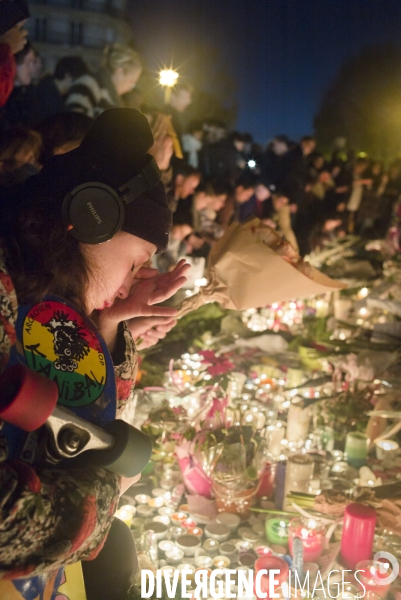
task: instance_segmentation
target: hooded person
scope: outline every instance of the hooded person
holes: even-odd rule
[[[145,321],[145,331],[152,319],[173,321],[176,310],[154,305],[170,297],[185,281],[186,265],[182,262],[171,273],[161,275],[146,266],[154,253],[164,250],[167,245],[171,216],[157,166],[147,152],[154,141],[146,118],[134,109],[109,109],[96,120],[80,147],[66,154],[52,157],[38,174],[31,177],[11,195],[10,189],[5,192],[0,233],[0,374],[5,370],[15,343],[18,306],[39,303],[50,293],[72,303],[93,320],[111,353],[115,373],[117,394],[115,412],[120,411],[131,395],[136,375],[137,353],[131,330],[125,320]],[[0,597],[8,596],[1,587],[13,585],[20,590],[20,579],[45,575],[50,582],[60,568],[83,559],[92,559],[100,551],[111,525],[119,497],[133,482],[96,466],[46,465],[39,470],[9,455],[7,440],[0,433]]]

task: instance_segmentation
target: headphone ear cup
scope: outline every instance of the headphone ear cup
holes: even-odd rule
[[[89,182],[75,188],[64,197],[62,208],[63,218],[66,226],[74,237],[83,243],[96,244],[104,242],[110,239],[121,229],[124,218],[124,205],[117,193],[111,187],[101,183]]]

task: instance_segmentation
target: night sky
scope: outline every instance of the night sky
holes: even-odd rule
[[[132,7],[132,23],[136,40],[147,61],[149,69],[155,72],[164,64],[176,67],[197,86],[208,91],[220,94],[225,92],[230,103],[236,103],[238,116],[237,130],[251,132],[256,140],[263,143],[278,133],[286,133],[295,139],[312,132],[313,118],[323,93],[334,77],[343,60],[358,53],[364,46],[389,42],[401,44],[401,0],[147,0],[143,2],[129,0]]]

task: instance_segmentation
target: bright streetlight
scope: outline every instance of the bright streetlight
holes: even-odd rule
[[[171,88],[175,86],[176,83],[179,76],[177,72],[172,69],[162,69],[159,75],[159,81],[160,85],[164,87],[164,98],[166,105],[169,101],[171,96]]]

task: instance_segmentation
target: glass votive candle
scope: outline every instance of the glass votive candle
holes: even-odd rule
[[[176,540],[179,536],[183,535],[185,532],[184,528],[178,525],[173,525],[175,526],[170,527],[169,532],[170,536],[174,539]]]
[[[281,518],[271,518],[266,520],[265,527],[267,540],[272,544],[281,545],[288,545],[288,528],[289,520]]]
[[[213,558],[213,567],[217,569],[226,569],[230,566],[231,562],[229,558],[226,556],[219,555]]]
[[[130,527],[133,519],[136,514],[137,510],[135,506],[129,505],[124,505],[117,509],[115,516],[116,517],[123,521],[129,527]]]
[[[166,559],[170,565],[177,565],[181,563],[181,562],[184,558],[184,552],[175,546],[174,548],[165,552]]]
[[[151,497],[145,494],[139,494],[135,496],[135,500],[137,503],[138,504],[142,504],[146,505],[148,502],[150,498]]]
[[[325,547],[325,539],[326,527],[315,520],[315,519],[299,518],[298,517],[291,520],[288,527],[289,535],[289,548],[291,556],[293,556],[293,540],[296,536],[301,539],[303,547],[304,562],[315,562],[321,555]]]
[[[346,435],[345,449],[346,459],[349,464],[356,468],[359,468],[365,465],[368,452],[369,438],[364,434],[360,432],[351,432]]]
[[[207,553],[208,555],[213,557],[217,555],[219,550],[219,543],[217,540],[211,539],[206,539],[203,544],[203,548]]]
[[[195,561],[195,566],[199,568],[211,568],[213,564],[213,559],[209,556],[202,555],[196,557],[194,563]]]
[[[371,592],[379,595],[384,600],[386,599],[391,583],[387,583],[389,577],[391,576],[392,570],[391,566],[389,566],[385,569],[383,563],[383,568],[380,568],[379,561],[365,560],[360,562],[356,565],[356,569],[358,571],[358,578],[360,582],[365,588],[367,592]],[[360,585],[360,588],[363,594],[363,589]]]

